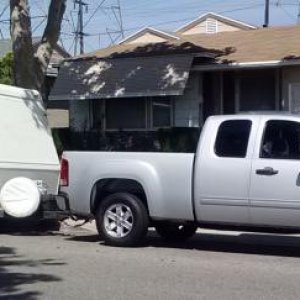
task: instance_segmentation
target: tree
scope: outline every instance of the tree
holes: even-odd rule
[[[0,59],[0,84],[5,84],[12,85],[13,83],[13,76],[12,72],[13,60],[13,54],[10,52]]]
[[[32,39],[31,20],[28,0],[10,0],[11,40],[12,38],[13,52],[13,72],[14,84],[24,88],[35,89],[42,91],[45,75],[54,47],[58,40],[64,13],[66,8],[66,0],[51,0],[49,7],[47,23],[39,45],[35,51],[33,46]]]

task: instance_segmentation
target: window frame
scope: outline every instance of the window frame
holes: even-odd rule
[[[121,128],[122,132],[123,131],[145,131],[147,130],[148,118],[148,112],[147,101],[145,98],[144,103],[145,117],[144,126],[145,127],[139,128],[134,128],[136,127],[130,128],[127,127]],[[104,122],[105,126],[105,131],[110,132],[116,132],[120,131],[120,129],[120,128],[108,128],[107,125],[107,101],[110,101],[110,99],[105,99],[104,104],[105,108],[104,109],[105,118]],[[117,98],[121,101],[123,100],[121,98]],[[144,100],[139,100],[142,101]]]
[[[145,120],[144,127],[142,128],[122,128],[122,131],[155,131],[159,129],[160,128],[169,128],[173,127],[174,123],[174,99],[171,98],[173,97],[165,97],[166,99],[164,100],[169,100],[170,102],[170,126],[162,126],[158,127],[154,126],[153,121],[153,102],[155,102],[155,97],[145,97],[145,100],[141,99],[140,101],[144,101],[145,115]],[[110,101],[110,99],[103,99],[103,104],[104,118],[103,122],[104,130],[108,132],[113,132],[120,131],[120,129],[118,128],[108,128],[107,125],[107,111],[106,109],[107,105],[107,101]],[[93,119],[93,127],[94,129],[95,109],[96,105],[93,106],[93,111],[92,115]],[[98,100],[93,100],[96,101]]]
[[[295,120],[279,119],[269,119],[265,121],[264,126],[262,133],[261,138],[259,145],[258,152],[258,159],[263,160],[277,160],[281,161],[285,160],[292,161],[298,161],[300,160],[300,156],[299,154],[299,159],[293,158],[278,158],[266,157],[262,157],[262,153],[263,149],[262,149],[264,141],[265,135],[266,135],[267,127],[269,122],[286,122],[295,123],[299,125],[300,128],[300,122]],[[300,145],[299,146],[300,148]]]
[[[154,126],[153,110],[154,106],[153,103],[158,101],[154,99],[156,98],[151,97],[150,102],[150,129],[155,130],[159,129],[160,128],[170,128],[173,126],[174,114],[174,102],[172,98],[170,97],[164,100],[169,100],[170,104],[169,103],[170,111],[170,125],[168,126],[158,126],[160,127]]]
[[[243,159],[247,158],[248,154],[250,141],[253,128],[253,120],[249,119],[233,119],[229,120],[223,120],[223,121],[219,123],[216,133],[214,143],[213,149],[214,155],[215,155],[219,158],[224,159]],[[249,123],[249,131],[247,140],[246,149],[244,156],[226,156],[220,155],[217,151],[217,143],[220,131],[222,125],[228,122],[236,122],[239,121],[243,121]]]

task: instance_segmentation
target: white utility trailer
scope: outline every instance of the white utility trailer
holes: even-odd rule
[[[59,207],[68,208],[67,199],[58,193],[60,170],[60,163],[48,124],[46,112],[40,95],[37,91],[8,86],[4,85],[0,85],[0,217],[7,216],[18,218],[25,218],[33,215],[41,217],[55,218],[62,214]]]

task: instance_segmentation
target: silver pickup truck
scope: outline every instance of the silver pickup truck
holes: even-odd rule
[[[63,153],[61,181],[63,185],[60,189],[68,195],[72,212],[81,216],[94,215],[99,233],[107,243],[119,246],[130,246],[140,241],[146,233],[149,226],[154,226],[162,237],[170,239],[186,239],[194,234],[198,226],[211,226],[222,225],[278,228],[282,227],[300,228],[300,117],[289,115],[263,114],[246,114],[230,116],[214,116],[207,119],[201,134],[196,154],[166,153],[126,153],[104,152],[67,152]]]

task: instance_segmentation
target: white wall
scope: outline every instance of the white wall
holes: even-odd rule
[[[165,42],[168,40],[165,38],[163,38],[159,36],[152,33],[146,32],[144,34],[133,39],[128,41],[129,42],[125,42],[125,44],[140,44],[157,43]]]
[[[191,73],[188,82],[184,95],[180,96],[174,97],[174,127],[197,127],[201,125],[201,120],[198,119],[202,116],[202,111],[200,107],[203,102],[202,93],[202,77],[200,73]]]

